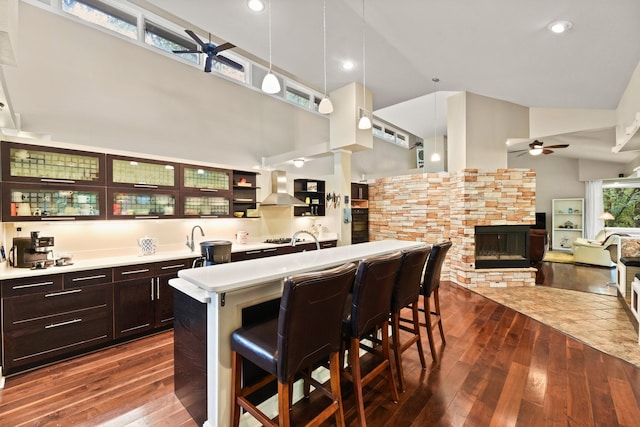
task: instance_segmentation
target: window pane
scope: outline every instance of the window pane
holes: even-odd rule
[[[161,27],[150,22],[145,22],[145,43],[172,53],[173,50],[192,50],[197,48],[196,44],[184,39],[181,37]],[[197,64],[200,63],[199,54],[191,53],[179,54],[179,55],[189,61]]]
[[[310,95],[298,90],[291,87],[287,87],[286,90],[285,99],[286,99],[304,107],[309,108],[311,104],[310,99]]]
[[[242,71],[232,68],[224,64],[214,60],[212,63],[212,69],[219,73],[236,80],[243,82],[245,82],[245,74],[244,70],[246,67],[245,63]],[[234,60],[234,61],[243,64],[237,58],[229,56],[226,53],[221,56],[226,56],[230,59]]]
[[[616,219],[606,221],[605,225],[608,227],[640,227],[640,188],[603,188],[603,194],[604,210],[611,213]]]
[[[116,32],[120,34],[133,39],[137,39],[137,31],[136,18],[120,10],[95,0],[62,0],[62,10],[78,17],[84,20]]]

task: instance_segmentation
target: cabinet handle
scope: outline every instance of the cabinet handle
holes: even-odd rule
[[[154,295],[154,278],[151,278],[151,301],[153,301],[155,300]]]
[[[160,295],[159,282],[159,278],[156,278],[156,299],[159,300],[160,300]]]
[[[45,282],[33,283],[28,284],[20,285],[13,286],[12,289],[16,290],[17,289],[31,288],[32,287],[45,286],[52,285],[53,283],[53,281],[49,281]]]
[[[205,192],[217,192],[220,190],[216,189],[201,188],[198,190]]]
[[[88,280],[97,279],[106,278],[106,274],[102,274],[100,275],[89,276],[73,278],[72,281],[72,282]]]
[[[46,217],[41,217],[39,218],[43,221],[59,221],[76,220],[76,217],[53,217],[50,216]]]
[[[144,188],[157,189],[158,187],[157,185],[143,184],[134,184],[134,187],[139,188]]]
[[[147,269],[141,269],[137,270],[125,271],[120,274],[124,275],[135,274],[148,272],[151,270]]]
[[[200,218],[217,218],[220,216],[216,215],[200,215]]]
[[[135,216],[134,219],[158,219],[159,217],[160,216],[154,215],[150,215],[152,216],[146,215],[148,216]]]
[[[261,251],[265,253],[268,252],[272,252],[277,251],[277,248],[272,248],[268,249],[264,249]]]
[[[177,265],[164,266],[160,268],[163,270],[179,268],[186,268],[185,265],[186,264],[175,264]]]
[[[261,250],[256,250],[252,251],[246,251],[245,253],[248,255],[254,254],[258,254],[262,252]]]
[[[48,325],[45,326],[45,329],[55,328],[58,327],[76,323],[82,322],[82,320],[81,318],[78,318],[68,321],[56,323]]]
[[[82,291],[82,289],[75,289],[73,290],[65,291],[53,293],[45,294],[45,297],[52,297],[66,295],[76,293],[78,293]]]
[[[61,179],[42,178],[41,177],[41,182],[60,183],[67,183],[72,184],[76,182],[75,180]]]

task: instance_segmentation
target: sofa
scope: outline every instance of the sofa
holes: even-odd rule
[[[611,268],[616,266],[618,259],[617,255],[620,244],[620,238],[623,234],[612,232],[606,233],[602,231],[592,240],[578,238],[573,242],[572,247],[575,263],[599,266]]]

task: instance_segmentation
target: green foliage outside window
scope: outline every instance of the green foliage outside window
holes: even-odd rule
[[[619,227],[640,228],[640,188],[604,188],[603,192],[604,210],[611,213],[616,219],[605,222],[607,227]]]

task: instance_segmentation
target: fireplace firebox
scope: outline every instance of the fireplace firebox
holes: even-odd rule
[[[529,235],[530,225],[501,225],[497,226],[475,226],[475,269],[500,268],[516,268],[529,267]]]

